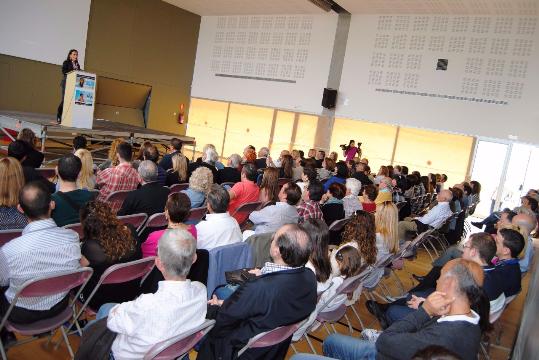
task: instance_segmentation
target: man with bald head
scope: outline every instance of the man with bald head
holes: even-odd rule
[[[537,221],[536,217],[526,213],[521,213],[514,216],[512,220],[512,224],[518,226],[522,235],[524,236],[525,242],[525,247],[524,252],[519,262],[521,272],[523,273],[527,272],[531,264],[532,259],[534,254],[534,249],[533,238],[530,234],[537,228]]]
[[[278,327],[297,323],[305,319],[315,308],[317,300],[316,283],[314,273],[304,267],[312,250],[310,239],[307,234],[295,224],[283,225],[273,236],[270,251],[272,262],[267,262],[264,267],[256,272],[257,277],[241,285],[230,297],[223,301],[215,298],[209,301],[208,317],[216,319],[216,324],[201,346],[197,359],[220,359],[227,360],[236,358],[238,351],[255,335]],[[284,359],[290,343],[291,337],[281,343],[273,346],[247,350],[243,356],[252,359]]]
[[[430,228],[439,229],[444,223],[453,213],[450,208],[449,204],[453,196],[451,190],[442,190],[437,196],[437,205],[432,208],[426,215],[416,218],[407,218],[403,221],[399,222],[398,228],[399,240],[401,244],[405,241],[405,236],[407,231],[421,233],[430,229]]]

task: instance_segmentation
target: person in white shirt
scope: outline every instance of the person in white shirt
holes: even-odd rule
[[[405,240],[405,236],[407,231],[422,233],[430,228],[439,229],[444,223],[453,213],[450,208],[449,202],[451,201],[453,196],[451,191],[447,190],[443,190],[438,193],[437,198],[438,203],[428,213],[421,217],[415,218],[407,218],[403,221],[400,221],[398,227],[399,240],[402,245]]]
[[[292,182],[289,182],[282,187],[278,196],[280,201],[273,205],[267,206],[259,211],[254,211],[250,214],[249,219],[255,226],[254,230],[247,230],[243,232],[243,240],[254,234],[271,233],[276,231],[282,226],[286,224],[297,224],[299,218],[296,206],[301,199],[302,193],[298,185]]]
[[[362,210],[362,206],[359,200],[359,194],[361,190],[362,185],[360,181],[354,178],[347,178],[345,183],[346,189],[346,195],[343,199],[343,205],[345,213],[345,218],[349,218],[352,215],[358,210]]]
[[[238,223],[227,211],[230,200],[229,192],[219,185],[213,184],[207,196],[207,205],[208,213],[206,216],[206,220],[202,221],[196,225],[197,235],[197,248],[202,249],[210,250],[216,247],[231,244],[242,241],[242,234]]]
[[[192,282],[186,278],[192,265],[196,260],[196,241],[189,232],[179,229],[168,229],[160,239],[158,247],[158,255],[155,260],[155,265],[161,272],[165,280],[159,282],[159,287],[156,293],[142,295],[135,300],[119,304],[105,304],[100,308],[97,319],[104,318],[108,312],[107,328],[117,334],[112,346],[112,353],[115,360],[134,359],[142,359],[147,352],[155,345],[201,325],[205,320],[207,308],[207,293],[206,288],[202,283]]]

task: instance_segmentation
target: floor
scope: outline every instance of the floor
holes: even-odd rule
[[[508,349],[512,347],[517,333],[523,306],[528,287],[529,275],[523,278],[523,292],[511,303],[503,314],[499,321],[498,327],[503,329],[499,345],[491,346],[490,351],[491,360],[504,360],[509,358]],[[8,353],[9,359],[30,360],[69,359],[69,355],[63,341],[56,350],[52,344],[46,345],[46,338],[10,349]],[[397,274],[407,289],[411,286],[410,273],[425,274],[430,268],[430,259],[426,253],[419,251],[417,260],[411,261],[406,261],[404,270],[399,270]],[[366,328],[379,328],[377,321],[366,309],[364,305],[365,299],[363,295],[357,305],[355,305]],[[312,338],[312,342],[317,352],[321,354],[321,342],[327,335],[326,330],[322,327],[311,335],[319,339]],[[307,341],[303,340],[294,344],[294,348],[299,352],[310,352]],[[359,322],[349,308],[348,315],[354,328],[359,329]],[[74,350],[76,351],[80,338],[73,334],[69,339]],[[336,330],[343,334],[348,334],[348,327],[336,323]],[[287,355],[287,360],[295,353],[291,347]],[[196,352],[191,352],[191,359],[196,359]],[[358,336],[358,331],[354,329],[353,336]],[[61,337],[57,334],[52,340],[57,340]],[[396,286],[391,288],[396,291]]]

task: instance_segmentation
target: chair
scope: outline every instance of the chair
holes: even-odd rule
[[[243,204],[237,208],[235,212],[230,216],[235,217],[236,217],[236,215],[242,214],[246,215],[245,220],[240,224],[239,224],[241,229],[246,223],[248,219],[248,217],[251,213],[252,212],[258,209],[262,204],[263,203],[256,201],[258,202],[248,202]]]
[[[77,321],[83,312],[87,309],[94,313],[96,309],[89,308],[89,304],[95,294],[102,284],[103,285],[125,283],[138,278],[142,278],[149,274],[153,267],[154,267],[155,257],[149,257],[129,262],[112,265],[102,274],[97,284],[87,298],[85,302],[80,308],[74,319],[74,323],[76,323],[79,334],[83,335]]]
[[[349,222],[350,218],[343,218],[345,219],[335,220],[329,227],[329,231],[330,237],[329,244],[332,245],[336,245],[340,244],[342,240],[342,236],[341,235],[344,228],[347,223]]]
[[[36,170],[43,178],[48,179],[54,178],[56,175],[56,169],[54,168],[36,168]]]
[[[145,213],[141,213],[137,214],[127,215],[122,216],[118,216],[118,220],[120,220],[123,224],[127,225],[128,224],[132,225],[136,230],[138,232],[142,227],[148,218],[147,214]]]
[[[2,246],[11,240],[18,237],[22,235],[22,230],[24,229],[14,229],[12,230],[0,230],[0,247]]]
[[[168,221],[166,218],[164,213],[157,213],[150,216],[142,228],[137,232],[140,237],[147,229],[152,228],[160,228],[165,227],[168,225]]]
[[[238,358],[246,351],[251,348],[262,348],[272,346],[280,343],[286,340],[292,336],[295,331],[299,328],[301,322],[299,323],[278,327],[272,330],[265,332],[259,334],[251,338],[248,342],[243,348],[239,350],[237,356]]]
[[[66,333],[62,325],[74,317],[73,303],[91,277],[93,270],[87,266],[76,270],[52,274],[42,277],[26,281],[17,293],[0,323],[0,329],[5,328],[9,331],[15,332],[25,336],[31,336],[31,338],[20,341],[13,345],[25,343],[36,339],[35,335],[51,332],[51,336],[59,328],[72,359],[74,355],[71,347]],[[61,313],[51,318],[40,320],[30,324],[18,324],[12,323],[7,319],[20,298],[33,297],[50,296],[70,291],[76,287],[80,287],[75,297]],[[7,359],[3,344],[0,339],[0,349],[3,360]]]
[[[145,354],[143,360],[165,360],[181,358],[189,352],[213,327],[215,323],[215,320],[205,320],[201,325],[191,330],[185,332],[155,345]]]
[[[207,212],[207,207],[205,206],[201,206],[203,207],[194,208],[190,210],[189,215],[185,222],[191,224],[196,224],[202,220],[206,214]]]
[[[74,231],[78,234],[80,239],[83,239],[84,236],[83,231],[82,224],[80,223],[77,223],[73,224],[65,225],[64,228],[69,229]]]
[[[251,245],[243,242],[231,244],[222,246],[209,250],[209,261],[208,270],[207,291],[208,299],[210,299],[215,289],[218,285],[226,284],[225,272],[245,268],[251,268],[253,264]]]
[[[121,190],[110,193],[107,197],[106,196],[105,202],[109,204],[115,213],[116,212],[121,208],[121,207],[127,196],[132,190]]]
[[[175,184],[170,186],[170,192],[169,194],[177,193],[183,191],[181,190],[185,190],[189,187],[189,183],[182,183],[180,184]]]
[[[345,218],[343,219],[337,220],[332,223],[329,227],[329,231],[333,231],[338,232],[342,231],[345,226],[350,220],[350,218]]]

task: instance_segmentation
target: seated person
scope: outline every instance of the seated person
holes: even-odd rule
[[[295,183],[289,182],[282,187],[279,193],[279,201],[274,205],[267,206],[260,210],[254,211],[250,214],[249,219],[255,226],[254,231],[246,230],[243,237],[245,239],[254,234],[269,233],[274,232],[282,226],[286,224],[298,223],[298,211],[295,207],[301,198],[301,190]]]
[[[237,352],[255,335],[285,325],[297,323],[305,319],[315,308],[317,300],[315,274],[305,267],[312,249],[308,235],[296,225],[288,224],[279,229],[273,236],[270,251],[273,262],[269,262],[260,270],[254,272],[259,276],[245,283],[226,300],[219,300],[214,296],[209,303],[208,317],[216,320],[215,326],[202,342],[198,355],[198,359],[216,359],[231,360],[237,358]],[[250,348],[242,356],[252,359],[284,359],[290,343],[291,337],[279,344],[262,348]]]
[[[157,165],[153,162],[148,160],[144,160],[139,165],[137,170],[140,177],[142,186],[128,193],[123,203],[121,208],[118,212],[119,216],[136,214],[141,213],[145,213],[149,216],[154,214],[163,212],[170,190],[166,187],[163,186],[157,181],[158,177]]]
[[[322,167],[317,169],[317,178],[319,181],[323,181],[328,179],[333,176],[335,169],[336,164],[334,160],[329,158],[325,158],[322,162]]]
[[[376,211],[376,204],[375,200],[377,199],[378,195],[378,190],[376,186],[371,184],[370,184],[363,187],[363,194],[362,198],[361,203],[363,210],[368,212],[373,213]]]
[[[28,157],[28,148],[26,144],[21,140],[17,140],[12,142],[8,145],[8,156],[17,159],[21,164],[24,176],[25,184],[34,181],[39,181],[43,183],[51,194],[55,192],[55,185],[51,182],[38,173],[33,166],[29,166],[24,164],[24,160]]]
[[[191,206],[189,198],[185,194],[181,193],[175,193],[170,195],[167,200],[164,213],[168,223],[167,229],[179,229],[189,231],[196,241],[197,237],[196,227],[192,224],[188,225],[183,223],[188,217],[190,212]],[[151,232],[141,247],[143,257],[156,256],[159,240],[166,230],[166,229]]]
[[[173,167],[172,159],[174,155],[179,154],[181,154],[183,143],[180,139],[176,138],[172,138],[171,141],[171,145],[169,148],[168,153],[164,155],[159,163],[160,167],[167,171]],[[187,163],[189,163],[189,161],[187,158]]]
[[[256,183],[258,175],[256,168],[252,163],[248,163],[243,166],[241,174],[241,181],[235,184],[229,191],[230,203],[229,202],[228,212],[233,215],[239,224],[243,223],[247,219],[248,215],[246,214],[234,214],[237,209],[242,205],[249,202],[256,202],[259,198],[259,188]]]
[[[241,156],[237,154],[232,154],[228,159],[227,167],[225,167],[217,172],[217,178],[216,183],[221,184],[225,182],[229,182],[236,183],[241,181],[241,173],[239,169],[241,164]]]
[[[239,226],[237,222],[227,211],[229,207],[229,192],[219,185],[213,184],[210,188],[206,205],[208,212],[206,215],[206,219],[200,222],[196,225],[197,241],[197,249],[203,249],[210,250],[216,247],[236,243],[242,241],[242,234]]]
[[[347,166],[345,162],[341,161],[336,164],[336,171],[335,175],[329,178],[324,184],[324,191],[328,191],[329,187],[334,183],[345,184],[346,180],[349,176],[349,171]]]
[[[519,213],[524,212],[519,210],[523,208],[528,210],[532,213],[537,214],[538,203],[536,199],[531,196],[526,195],[521,198],[521,206],[517,207],[512,211]],[[492,213],[486,218],[479,222],[471,222],[471,224],[481,229],[486,225],[487,229],[492,227],[495,223],[496,224],[500,217],[502,212],[497,211]]]
[[[399,238],[401,244],[405,242],[406,231],[421,233],[431,228],[437,229],[443,225],[443,224],[453,213],[450,208],[449,202],[452,200],[453,196],[452,192],[448,190],[443,190],[438,193],[437,198],[438,203],[424,216],[416,218],[407,218],[403,221],[400,221],[398,226]]]
[[[191,208],[196,208],[204,206],[206,200],[206,196],[211,187],[213,183],[213,176],[211,171],[206,167],[200,167],[196,168],[192,173],[189,179],[189,187],[185,190],[180,191],[186,194],[189,198],[191,202]]]
[[[163,186],[167,185],[166,184],[166,180],[167,174],[165,169],[158,165],[159,155],[159,151],[158,151],[156,146],[155,145],[151,145],[151,146],[146,147],[143,152],[143,159],[149,161],[153,162],[156,166],[157,170],[157,180],[156,178],[157,183]]]
[[[169,229],[163,235],[158,246],[158,256],[155,261],[156,266],[163,275],[165,280],[159,282],[159,288],[155,293],[143,294],[135,300],[118,304],[107,304],[102,307],[97,316],[97,320],[108,316],[107,328],[118,334],[112,344],[112,354],[115,359],[141,359],[154,345],[188,331],[201,325],[205,319],[207,306],[206,301],[206,288],[201,282],[192,282],[186,278],[191,266],[196,260],[196,241],[187,231],[178,229]]]
[[[454,350],[459,357],[464,360],[477,360],[481,337],[481,333],[489,329],[489,305],[482,292],[481,287],[483,283],[484,274],[480,266],[472,261],[461,259],[456,259],[447,263],[442,270],[437,286],[436,291],[429,295],[420,308],[403,319],[394,323],[380,334],[375,341],[362,340],[348,336],[334,334],[325,339],[323,346],[325,355],[339,360],[366,359],[411,359],[416,352],[429,346],[435,345]]]
[[[362,206],[359,200],[359,194],[361,190],[361,182],[354,178],[347,178],[345,183],[346,189],[346,194],[343,199],[343,203],[345,214],[345,218],[348,218],[358,210],[362,210]]]
[[[334,222],[342,219],[345,217],[343,201],[346,191],[345,185],[338,183],[333,183],[327,190],[326,194],[324,194],[321,200],[321,208],[325,222],[329,227]]]
[[[25,215],[18,210],[17,206],[19,202],[19,195],[20,191],[24,185],[24,177],[22,167],[17,159],[10,157],[0,158],[0,230],[17,229],[22,229],[27,225],[28,221]]]
[[[90,201],[81,208],[81,223],[83,232],[82,255],[81,265],[92,267],[94,271],[91,278],[80,295],[81,301],[85,302],[95,287],[101,276],[110,266],[135,260],[141,258],[140,245],[134,227],[122,224],[113,213],[109,205],[98,201]],[[109,302],[119,302],[132,300],[138,295],[140,279],[136,279],[127,283],[102,285],[91,299],[89,305],[92,309],[97,310],[102,305]]]
[[[518,226],[522,235],[524,236],[525,242],[525,247],[523,252],[520,256],[519,264],[521,272],[526,273],[531,265],[534,253],[534,243],[533,238],[531,234],[537,227],[537,219],[536,217],[526,213],[518,213],[512,220],[512,224]]]
[[[176,153],[172,158],[172,162],[173,166],[167,173],[165,186],[170,186],[177,184],[187,183],[189,178],[188,173],[188,160],[182,153]]]
[[[80,218],[79,213],[82,206],[95,197],[94,193],[84,189],[78,189],[76,182],[82,167],[82,162],[78,157],[72,154],[64,155],[58,162],[57,171],[58,176],[59,190],[51,196],[55,203],[55,208],[52,213],[52,217],[58,226],[63,226],[80,222]]]
[[[19,133],[16,139],[22,141],[26,144],[28,151],[26,158],[22,163],[23,166],[28,166],[34,168],[38,168],[42,165],[44,158],[44,154],[37,149],[37,139],[34,132],[28,128],[23,128]]]
[[[13,239],[0,248],[0,316],[3,317],[7,311],[17,292],[26,281],[35,279],[56,272],[74,271],[80,268],[81,255],[79,237],[75,231],[58,227],[50,216],[55,205],[47,188],[42,182],[31,182],[23,187],[20,193],[18,208],[28,217],[28,224],[24,229],[21,236]],[[68,306],[69,293],[57,294],[59,295],[26,298],[22,298],[18,300],[10,315],[9,320],[15,323],[28,324],[58,315]]]
[[[323,190],[323,186],[321,182],[315,180],[311,181],[303,193],[303,201],[297,207],[298,214],[299,218],[297,222],[302,223],[311,218],[314,219],[319,219],[323,220],[323,214],[320,205],[320,201],[324,193]]]
[[[355,171],[353,175],[353,177],[360,181],[363,186],[369,185],[373,185],[373,181],[369,178],[367,169],[368,165],[362,162],[359,162],[355,164]]]

